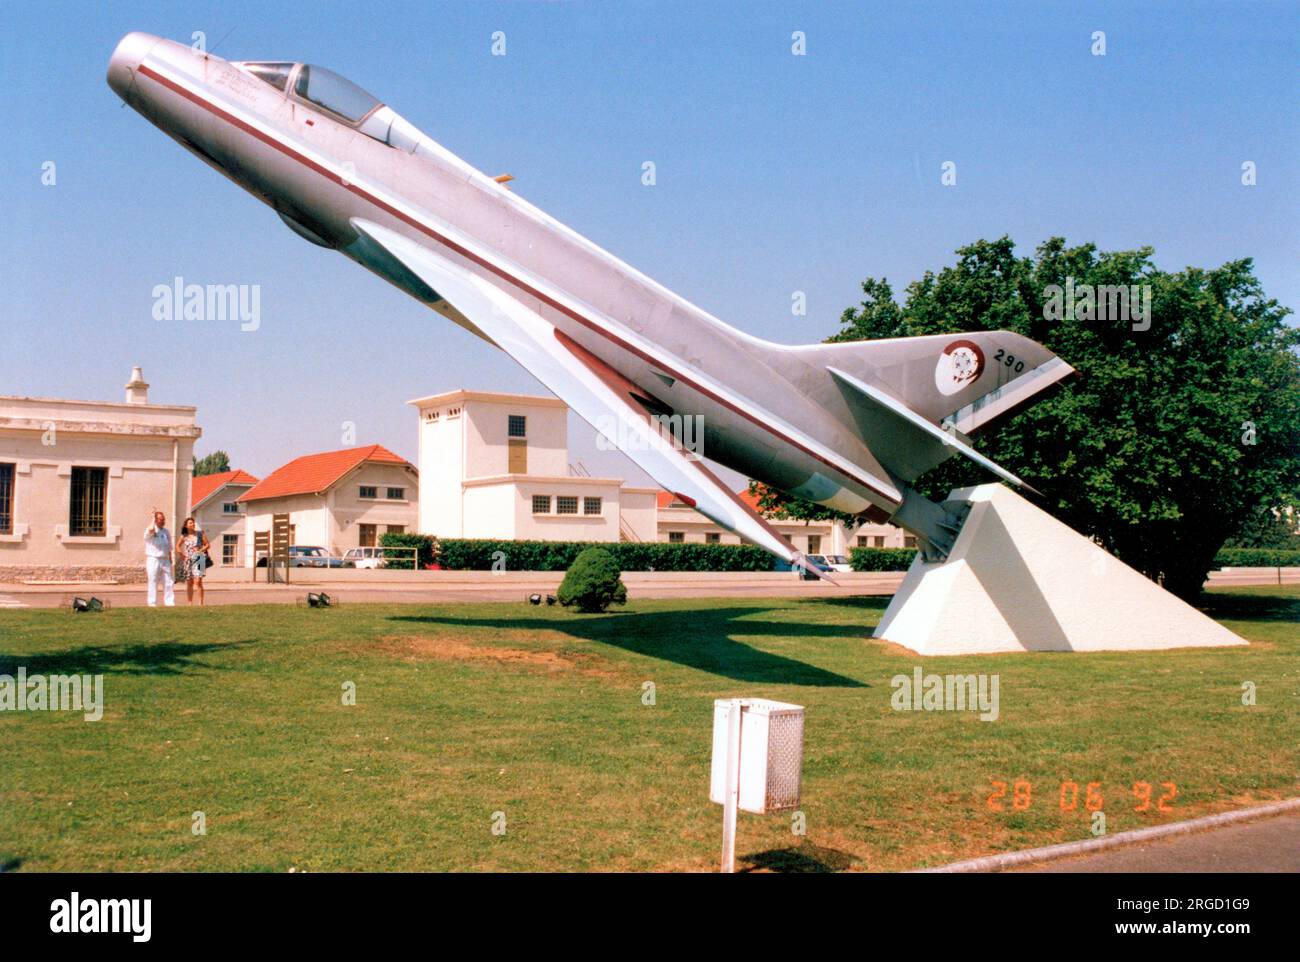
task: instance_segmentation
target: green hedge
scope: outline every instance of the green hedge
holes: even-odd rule
[[[582,550],[591,547],[600,547],[610,552],[622,571],[771,571],[774,562],[765,550],[754,546],[695,543],[617,542],[608,543],[478,539],[442,539],[437,542],[437,563],[445,570],[491,570],[498,561],[504,571],[563,571],[568,569]],[[394,537],[417,538],[422,536],[400,535]]]
[[[917,553],[916,548],[883,548],[855,547],[850,550],[850,563],[854,571],[907,571]]]
[[[438,542],[436,538],[424,535],[409,533],[386,533],[380,537],[380,546],[385,547],[417,548],[417,562],[420,569],[435,561],[438,549]],[[411,570],[412,566],[409,553],[404,551],[389,558],[387,566],[391,569]]]
[[[1214,562],[1215,568],[1234,567],[1289,567],[1300,566],[1300,550],[1240,548],[1222,548],[1216,556]]]

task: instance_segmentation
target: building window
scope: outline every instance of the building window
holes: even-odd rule
[[[821,535],[808,535],[808,553],[812,554],[816,554],[820,553]]]
[[[106,534],[106,494],[108,475],[108,468],[73,467],[71,475],[71,494],[69,532],[70,536],[102,536]]]
[[[508,437],[513,438],[526,438],[526,416],[518,415],[508,415]]]
[[[551,510],[551,497],[548,495],[532,495],[532,512],[535,514],[549,514]]]
[[[556,496],[556,513],[562,515],[576,515],[578,512],[578,498],[575,496]]]
[[[668,534],[668,539],[669,543],[684,543],[685,539],[685,533],[681,531],[670,531]]]
[[[873,536],[874,547],[881,548],[885,547],[885,536]]]
[[[12,534],[13,530],[15,465],[11,463],[0,464],[0,534]]]
[[[602,511],[602,499],[599,497],[585,497],[583,500],[583,515],[601,515]]]
[[[228,534],[224,534],[222,544],[222,564],[228,566],[234,566],[238,564],[238,535]]]
[[[857,536],[856,541],[856,547],[868,547],[868,540],[867,536]]]
[[[233,515],[239,513],[239,505],[236,503],[223,503],[223,514]]]
[[[360,486],[359,491],[359,497],[362,499],[378,499],[377,486]]]
[[[721,534],[717,532],[706,532],[705,537],[705,542],[711,544],[720,544]]]
[[[359,524],[359,546],[364,547],[376,547],[377,526],[373,524]]]
[[[406,530],[405,525],[388,525],[386,528],[386,533],[391,534],[404,534]]]
[[[389,487],[387,490],[387,498],[390,500],[405,500],[405,489],[402,487]]]
[[[908,535],[904,537],[904,547],[909,548],[917,548],[917,537]]]

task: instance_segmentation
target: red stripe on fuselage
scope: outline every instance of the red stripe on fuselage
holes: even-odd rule
[[[690,378],[599,324],[571,309],[420,221],[322,166],[283,142],[266,134],[220,107],[160,74],[145,64],[140,64],[139,72],[312,170],[490,272],[651,365],[658,367],[695,391],[842,475],[848,477],[894,504],[898,500],[861,477],[856,477],[804,445]]]

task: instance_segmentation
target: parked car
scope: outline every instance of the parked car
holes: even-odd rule
[[[351,566],[346,559],[335,556],[331,556],[325,548],[317,546],[290,546],[289,550],[290,562],[290,567],[342,568]]]
[[[330,556],[324,548],[317,546],[289,546],[289,566],[294,567],[324,567],[333,568],[350,567],[341,558]],[[266,555],[260,555],[256,562],[256,567],[261,568],[267,567],[268,559]]]
[[[815,580],[819,577],[812,569],[827,572],[833,570],[822,555],[804,555],[804,568],[802,572],[803,580]],[[781,572],[790,572],[795,570],[791,564],[778,558],[774,564],[774,570]]]
[[[384,547],[355,547],[347,550],[342,559],[350,566],[359,569],[372,569],[383,568],[387,566],[387,560]]]
[[[853,569],[848,557],[841,555],[827,555],[817,557],[824,557],[824,562],[831,571],[838,572],[851,573]]]

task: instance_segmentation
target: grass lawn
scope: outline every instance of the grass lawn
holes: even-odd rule
[[[103,673],[107,706],[99,723],[70,712],[0,712],[0,866],[22,870],[714,870],[720,846],[721,809],[707,800],[713,698],[756,694],[806,705],[803,837],[793,834],[790,815],[740,816],[739,862],[753,868],[895,870],[1090,836],[1085,786],[1096,781],[1111,833],[1298,794],[1300,762],[1300,588],[1217,589],[1205,596],[1209,612],[1252,642],[1249,648],[1128,654],[1032,654],[925,659],[868,638],[888,599],[640,601],[602,617],[508,603],[422,606],[354,605],[326,611],[280,606],[116,610],[80,617],[61,611],[0,611],[0,673]],[[920,664],[926,672],[998,673],[1001,717],[982,723],[974,712],[902,712],[891,709],[891,678]],[[992,811],[987,804],[994,780],[1029,783],[1028,808]],[[1079,784],[1077,810],[1061,811],[1061,783]],[[1136,782],[1153,785],[1149,811],[1137,811]],[[1156,810],[1163,782],[1177,785],[1169,813]],[[1242,706],[1242,684],[1256,685],[1257,705]],[[342,705],[343,683],[356,683],[356,705]],[[195,811],[206,813],[206,836],[190,830]],[[505,813],[505,835],[492,833],[495,812]],[[642,704],[646,681],[654,683],[655,705]]]

